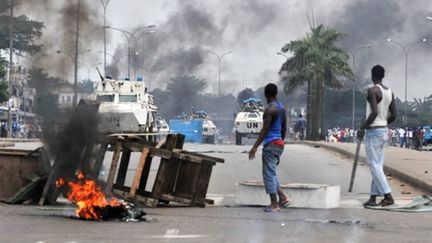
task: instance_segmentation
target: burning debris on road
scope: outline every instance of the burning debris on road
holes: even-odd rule
[[[79,219],[96,220],[110,220],[117,219],[125,221],[141,221],[146,219],[142,217],[147,214],[141,209],[135,208],[133,204],[121,201],[115,198],[107,199],[101,188],[97,185],[96,181],[90,178],[86,178],[82,172],[78,172],[77,178],[75,180],[67,181],[63,178],[59,178],[56,182],[56,186],[59,188],[63,188],[67,193],[67,199],[77,206],[76,215]]]

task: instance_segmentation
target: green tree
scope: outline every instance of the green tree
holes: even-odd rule
[[[254,97],[255,94],[253,90],[249,88],[247,88],[239,92],[238,96],[237,97],[237,102],[240,107],[243,103],[243,101],[249,98]]]
[[[161,115],[166,118],[172,118],[182,113],[182,112],[189,113],[192,106],[198,106],[200,94],[204,91],[207,86],[206,81],[200,78],[194,76],[186,75],[180,75],[172,78],[168,83],[165,91],[153,91],[153,94],[159,94],[156,97],[160,110]]]
[[[335,29],[325,28],[322,24],[316,27],[311,26],[311,32],[306,34],[303,39],[292,41],[284,46],[281,50],[286,53],[289,52],[293,54],[282,66],[279,72],[285,84],[284,87],[285,92],[289,93],[298,88],[305,85],[307,86],[307,138],[311,140],[318,140],[324,135],[324,111],[325,87],[338,88],[342,88],[344,79],[351,79],[353,74],[348,62],[349,57],[344,49],[339,46],[339,42],[343,35]]]
[[[35,21],[30,19],[24,15],[19,16],[13,16],[13,38],[14,42],[13,46],[15,50],[22,52],[35,53],[41,50],[42,46],[43,45],[35,43],[35,40],[41,37],[44,26],[42,22]],[[0,14],[0,49],[5,49],[9,48],[9,30],[10,17],[8,12],[10,8],[10,1],[2,0],[0,6]]]
[[[2,103],[8,100],[9,95],[8,92],[8,84],[7,82],[3,80],[6,74],[7,70],[7,66],[8,62],[2,57],[0,55],[0,103]]]
[[[95,87],[95,83],[93,81],[89,80],[82,80],[82,81],[78,83],[78,88],[87,93],[92,93],[94,91]]]

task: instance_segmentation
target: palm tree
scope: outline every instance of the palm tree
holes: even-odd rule
[[[343,37],[342,33],[330,28],[325,28],[322,24],[316,27],[311,26],[311,32],[306,34],[306,37],[300,40],[292,41],[284,46],[281,50],[283,52],[289,52],[293,54],[282,66],[279,72],[284,83],[284,92],[289,93],[306,84],[308,92],[307,105],[307,138],[311,140],[319,140],[322,136],[324,132],[324,109],[325,87],[336,88],[342,88],[344,79],[350,80],[353,76],[352,70],[349,66],[348,61],[349,57],[345,50],[338,45],[338,41]]]

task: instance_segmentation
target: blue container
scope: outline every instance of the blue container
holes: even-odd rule
[[[202,143],[202,134],[203,120],[192,120],[172,119],[174,120],[170,120],[170,129],[171,133],[179,133],[185,135],[185,142],[198,143]]]

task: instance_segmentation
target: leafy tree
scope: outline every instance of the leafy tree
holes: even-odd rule
[[[29,86],[36,89],[36,113],[42,116],[44,119],[49,120],[59,116],[59,110],[57,106],[57,102],[58,98],[50,92],[50,87],[55,84],[61,82],[60,78],[49,77],[49,76],[44,70],[39,68],[36,68],[29,71],[29,78],[28,82]]]
[[[202,93],[207,86],[207,84],[204,80],[194,76],[184,75],[180,75],[172,78],[168,83],[165,91],[157,90],[153,91],[153,94],[159,94],[155,96],[159,105],[162,116],[168,118],[172,118],[182,113],[182,112],[189,113],[192,106],[197,106],[200,94]]]
[[[348,56],[345,50],[337,44],[342,37],[342,33],[330,28],[325,28],[322,24],[316,27],[311,26],[311,32],[306,34],[305,38],[293,41],[285,45],[282,49],[283,52],[290,52],[293,54],[282,66],[279,73],[285,83],[284,88],[285,92],[289,93],[302,86],[307,86],[307,138],[313,140],[318,140],[324,135],[324,113],[325,87],[336,88],[342,88],[344,79],[351,79],[353,75],[348,63]]]
[[[0,103],[6,102],[7,101],[9,96],[8,89],[8,82],[4,81],[0,81]]]
[[[78,83],[78,88],[87,93],[92,93],[94,91],[95,85],[94,87],[95,83],[93,81],[89,80],[82,80],[82,81]]]
[[[14,42],[13,46],[15,50],[22,52],[34,53],[40,51],[42,44],[35,44],[35,39],[40,38],[42,34],[42,30],[44,26],[42,22],[35,21],[30,19],[24,15],[20,15],[22,16],[13,17],[13,34]],[[10,7],[10,1],[6,1],[2,0],[0,6],[0,13],[4,14],[0,16],[0,36],[0,49],[5,49],[9,48],[9,30],[10,16],[8,15],[8,11]]]
[[[7,65],[8,63],[4,58],[0,56],[0,103],[6,102],[7,101],[9,96],[8,91],[8,84],[7,82],[3,80],[6,74],[7,69]]]

